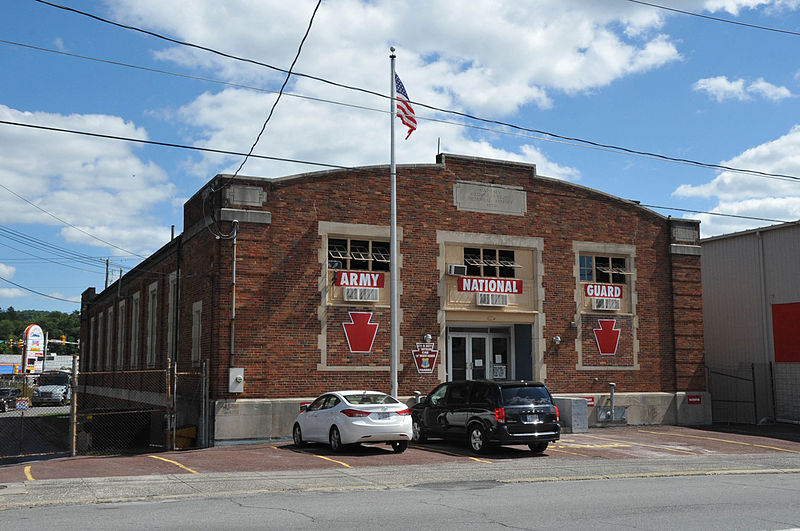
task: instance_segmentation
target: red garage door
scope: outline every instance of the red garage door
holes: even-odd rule
[[[800,362],[800,303],[790,303],[786,304],[772,304],[773,335],[775,356],[775,362]]]

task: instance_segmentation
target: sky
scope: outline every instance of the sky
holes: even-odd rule
[[[239,174],[273,178],[340,166],[389,164],[389,126],[390,46],[396,47],[396,68],[416,109],[419,127],[407,140],[398,121],[397,162],[431,164],[438,152],[536,163],[538,173],[641,202],[661,214],[700,220],[703,238],[800,219],[800,69],[800,0],[660,0],[655,6],[629,0],[323,0],[304,40],[317,0],[61,0],[58,7],[38,0],[3,0],[0,11],[0,308],[76,311],[85,288],[101,289],[169,241],[183,230],[183,203],[218,173],[234,173],[255,141],[299,48],[292,75],[253,154],[304,163],[249,158]],[[65,132],[55,129],[232,152],[225,154]]]

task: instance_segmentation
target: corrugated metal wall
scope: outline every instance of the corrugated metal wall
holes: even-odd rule
[[[765,416],[774,419],[800,421],[800,364],[775,363],[772,327],[772,304],[800,302],[800,275],[797,268],[800,263],[800,224],[786,224],[701,241],[704,325],[706,364],[710,372],[712,400],[716,400],[714,407],[714,421],[733,422],[756,422]],[[749,367],[771,366],[770,378],[758,370],[752,390],[747,391],[747,382],[723,384],[727,377],[712,373],[723,373],[734,368],[739,375],[749,372]]]

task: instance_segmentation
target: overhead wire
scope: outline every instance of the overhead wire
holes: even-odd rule
[[[33,49],[39,51],[53,53],[71,57],[166,75],[179,77],[261,92],[275,94],[277,91],[254,86],[228,82],[211,78],[190,75],[159,69],[60,51],[18,42],[0,39],[0,43]],[[436,118],[417,116],[417,120],[434,123],[438,123],[497,134],[517,137],[612,153],[623,154],[643,158],[653,159],[654,157],[644,154],[628,153],[605,147],[588,145],[555,138],[549,138],[545,136],[529,134],[522,131],[512,131],[481,126],[466,122],[458,122]],[[319,98],[300,94],[284,92],[285,96],[328,104],[374,112],[389,114],[389,110],[347,103],[323,98]],[[749,170],[731,167],[728,171],[741,174],[753,174]],[[781,180],[794,180],[782,175],[762,175],[763,177]],[[195,146],[186,146],[174,144],[167,147],[178,147],[187,149],[208,150]],[[282,161],[304,164],[323,164],[304,161],[283,159]],[[672,163],[686,165],[688,163],[675,160],[667,160]],[[243,155],[243,153],[223,152],[226,154]],[[350,167],[344,166],[334,166],[342,169]],[[260,156],[250,154],[254,159]]]
[[[293,69],[308,33],[320,3],[318,2],[290,69],[286,70],[261,62],[236,56],[207,47],[170,38],[144,29],[122,24],[72,8],[41,0],[35,0],[40,3],[79,14],[126,29],[137,31],[177,44],[196,48],[233,59],[248,62],[282,72],[287,74],[271,110],[257,138],[246,155],[242,153],[169,143],[151,141],[80,131],[4,121],[0,122],[9,125],[15,125],[120,140],[232,155],[244,155],[244,159],[232,178],[238,173],[249,157],[345,169],[349,167],[275,157],[254,155],[253,152],[286,86],[291,75],[308,78],[343,88],[360,91],[384,98],[389,97],[379,93],[296,72]],[[500,121],[488,119],[453,110],[435,107],[419,102],[412,102],[420,107],[517,130],[535,133],[550,138],[538,137],[528,137],[546,141],[556,141],[573,145],[664,160],[684,164],[694,165],[719,170],[750,174],[787,180],[800,180],[794,176],[706,163],[689,159],[683,159],[606,144],[591,141],[575,137],[569,137],[542,130],[528,128]],[[258,90],[260,89],[215,80],[111,61],[82,56],[9,41],[0,42],[87,59],[123,66],[234,86]],[[783,222],[778,220],[652,205],[641,205],[662,209],[766,221]],[[469,124],[462,124],[435,119],[430,120],[503,134],[525,135],[479,127]],[[637,3],[684,13],[683,11],[636,0],[628,0]],[[28,201],[32,205],[40,209],[64,223],[90,236],[94,236],[66,222]],[[319,101],[357,107],[368,110],[378,110],[333,101],[307,97]],[[125,252],[130,252],[98,238],[94,238]],[[1,186],[18,197],[23,198],[3,185]],[[685,14],[698,15],[694,13],[685,12]],[[291,96],[304,97],[298,95],[286,94]],[[143,256],[131,253],[142,258]],[[735,21],[722,21],[736,23]]]
[[[312,27],[313,22],[321,4],[322,0],[318,0],[309,20],[306,30],[299,44],[293,60],[281,86],[276,99],[275,99],[265,120],[255,140],[247,153],[234,173],[224,181],[220,187],[215,189],[212,188],[211,192],[215,193],[231,183],[236,178],[255,149],[265,131],[267,126],[270,121],[288,83]],[[211,218],[214,222],[215,230],[212,230],[210,225],[206,227],[218,237],[225,239],[230,239],[235,238],[238,230],[238,225],[235,221],[232,225],[231,231],[227,234],[222,233],[215,215],[213,207],[211,213]],[[201,200],[204,212],[205,214],[205,196]]]
[[[51,299],[70,303],[75,304],[80,304],[80,301],[71,300],[67,299],[46,294],[32,289],[24,286],[2,277],[0,277],[0,280],[4,281],[26,291]]]
[[[441,113],[450,114],[481,122],[503,126],[511,129],[533,133],[569,142],[573,142],[613,151],[710,169],[795,180],[800,180],[797,176],[739,168],[724,165],[708,163],[691,159],[676,157],[604,143],[556,133],[540,129],[526,127],[503,121],[485,118],[459,111],[439,107],[412,100],[408,101],[414,105]],[[128,30],[138,32],[179,45],[198,49],[227,58],[252,64],[288,74],[287,70],[259,61],[242,57],[208,47],[189,42],[176,39],[134,26],[119,23],[90,13],[44,0],[33,0],[44,5],[67,11]],[[382,93],[354,86],[332,81],[327,79],[298,72],[292,72],[293,76],[307,78],[341,88],[373,95],[385,99],[392,98]]]
[[[679,9],[640,0],[626,0],[629,2],[659,9],[706,19],[750,28],[796,36],[800,36],[800,32],[747,23],[733,20]]]

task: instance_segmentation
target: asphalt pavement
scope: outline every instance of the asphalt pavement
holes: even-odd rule
[[[410,446],[406,452],[396,455],[389,446],[357,446],[335,454],[325,445],[311,445],[298,450],[290,441],[220,446],[204,449],[122,456],[84,456],[33,461],[0,466],[0,508],[187,498],[272,492],[342,491],[496,482],[521,483],[639,477],[800,473],[800,429],[796,425],[687,427],[658,425],[590,429],[587,433],[565,434],[542,454],[533,454],[524,446],[499,447],[476,457],[462,444],[437,440]]]

